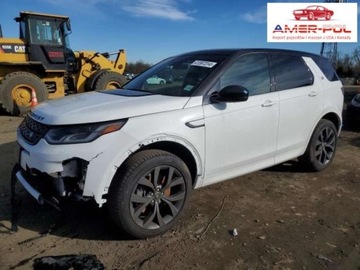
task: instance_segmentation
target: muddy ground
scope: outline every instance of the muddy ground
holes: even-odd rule
[[[105,209],[99,209],[93,203],[69,204],[63,214],[49,206],[39,206],[24,190],[19,194],[22,201],[18,223],[20,229],[15,233],[11,231],[10,176],[12,168],[17,159],[16,128],[23,118],[6,116],[3,112],[0,119],[0,269],[32,269],[34,260],[46,256],[90,254],[96,256],[106,269],[306,269],[360,269],[360,133],[358,128],[345,125],[339,140],[338,151],[332,166],[322,173],[312,173],[304,171],[295,161],[194,191],[189,207],[176,227],[164,235],[149,240],[133,240],[119,233],[107,218]],[[351,88],[346,91],[346,101],[359,89]],[[236,228],[239,235],[233,236],[231,232]]]

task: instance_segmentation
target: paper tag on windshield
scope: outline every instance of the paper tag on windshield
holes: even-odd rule
[[[183,89],[186,91],[191,91],[191,90],[193,87],[193,85],[186,85]]]
[[[195,61],[190,65],[195,66],[210,68],[214,67],[217,63],[216,62],[206,61],[201,60],[197,60]]]

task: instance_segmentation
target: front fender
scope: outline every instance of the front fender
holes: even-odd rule
[[[182,138],[175,135],[163,134],[157,134],[141,141],[134,145],[121,155],[115,158],[110,167],[107,171],[107,176],[103,183],[99,185],[99,192],[106,194],[117,171],[126,160],[133,154],[140,151],[143,148],[151,146],[152,144],[164,142],[172,142],[181,145],[187,149],[192,155],[196,163],[198,181],[195,186],[201,186],[202,182],[202,175],[204,175],[204,162],[198,150],[188,141]]]

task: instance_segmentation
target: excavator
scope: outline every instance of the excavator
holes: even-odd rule
[[[20,31],[19,38],[4,38],[0,30],[0,104],[7,112],[13,115],[23,115],[31,109],[32,94],[35,89],[38,102],[62,97],[66,95],[104,89],[114,89],[121,88],[127,81],[123,75],[126,63],[126,56],[124,48],[114,52],[101,53],[93,51],[74,51],[70,48],[69,35],[72,31],[69,16],[64,16],[24,11],[14,20],[20,24]]]

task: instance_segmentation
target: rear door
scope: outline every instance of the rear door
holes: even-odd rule
[[[305,150],[308,140],[323,110],[323,94],[321,82],[313,74],[310,67],[314,64],[311,58],[304,58],[299,55],[279,54],[272,55],[272,61],[275,73],[276,89],[279,94],[279,127],[277,143],[277,151],[275,161],[277,163],[285,161],[298,156]]]

